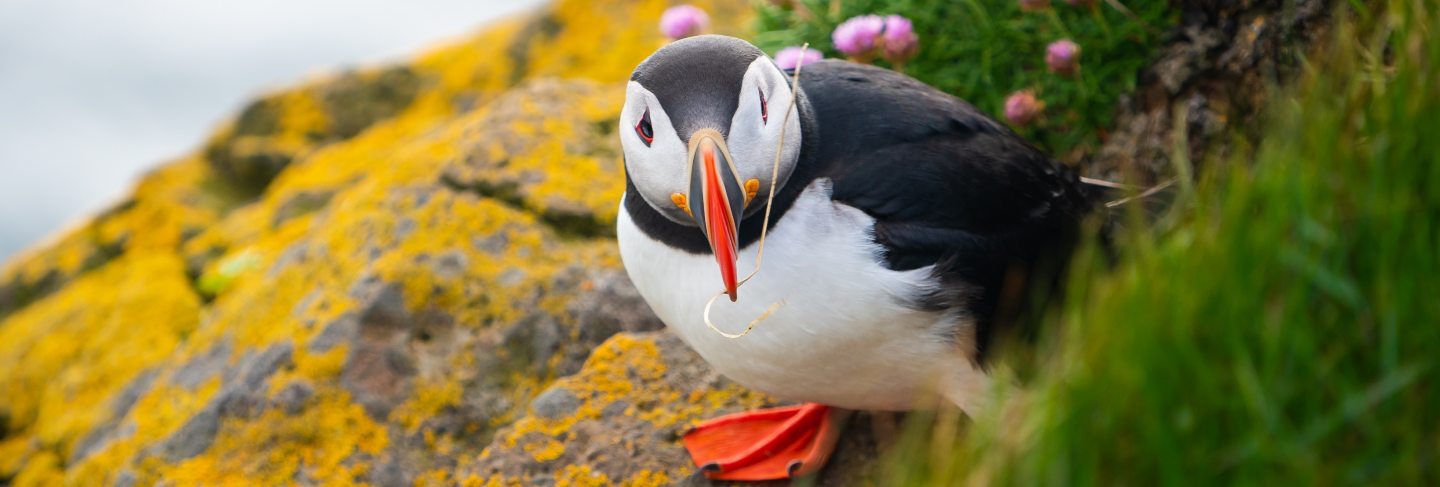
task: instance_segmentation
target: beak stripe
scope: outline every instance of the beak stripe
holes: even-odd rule
[[[720,269],[727,293],[732,301],[737,300],[736,283],[737,278],[735,264],[737,259],[736,224],[729,208],[724,186],[717,170],[713,144],[706,142],[701,147],[705,176],[704,190],[706,226],[710,229],[713,250]]]

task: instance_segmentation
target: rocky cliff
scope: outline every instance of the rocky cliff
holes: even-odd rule
[[[5,266],[0,286],[0,485],[301,484],[665,484],[690,474],[676,435],[699,417],[769,402],[718,377],[660,328],[623,276],[610,235],[624,179],[613,125],[630,69],[663,42],[655,27],[665,2],[567,1],[420,55],[407,64],[342,72],[259,98],[191,156],[162,166],[145,176],[127,200]],[[734,1],[707,4],[718,32],[741,35],[747,7]]]
[[[3,267],[0,284],[0,485],[274,485],[278,484],[659,485],[682,481],[693,472],[677,436],[700,418],[773,403],[718,376],[658,324],[626,280],[610,235],[623,182],[614,120],[623,101],[623,82],[635,64],[664,42],[654,27],[667,1],[565,1],[420,55],[409,63],[337,73],[258,98],[189,157],[163,165],[145,176],[127,200]],[[847,438],[820,483],[864,475],[876,450],[864,434]],[[716,32],[742,36],[750,14],[744,2],[696,1],[711,14]],[[1134,119],[1182,102],[1196,90],[1154,90],[1173,69],[1161,67]],[[1214,59],[1227,50],[1183,48],[1209,36],[1177,36],[1165,58]],[[1195,32],[1244,37],[1249,31],[1202,25]],[[1154,137],[1162,123],[1132,123],[1136,137]],[[1272,69],[1267,57],[1236,68],[1245,72]]]

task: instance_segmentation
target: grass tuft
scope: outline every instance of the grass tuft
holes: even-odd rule
[[[1432,34],[1437,18],[1420,2],[1393,0],[1365,10],[1339,11],[1333,39],[1295,89],[1276,95],[1263,139],[1253,152],[1210,167],[1168,223],[1123,235],[1125,254],[1118,265],[1108,267],[1092,248],[1077,257],[1068,302],[1050,321],[1035,360],[1036,376],[1007,388],[991,413],[970,423],[950,417],[917,420],[895,450],[886,485],[1035,484],[1341,484],[1426,485],[1440,482],[1440,354],[1440,278],[1440,106],[1440,38]]]

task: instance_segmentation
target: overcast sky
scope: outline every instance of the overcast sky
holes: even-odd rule
[[[536,7],[542,0],[251,0],[239,1],[155,0],[0,0],[0,261],[124,195],[141,171],[196,149],[206,135],[256,93],[300,80],[307,74],[404,57],[434,43],[469,33],[496,18]]]

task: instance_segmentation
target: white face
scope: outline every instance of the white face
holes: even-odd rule
[[[781,151],[777,187],[783,186],[794,168],[802,144],[798,110],[793,111],[786,121],[786,112],[793,98],[788,79],[768,58],[761,56],[750,64],[744,76],[737,109],[730,121],[726,145],[740,181],[755,179],[759,181],[759,192],[743,212],[747,216],[762,208],[769,193],[777,148]],[[643,199],[662,214],[678,223],[694,226],[696,222],[672,201],[672,194],[687,194],[690,188],[689,141],[681,139],[665,109],[653,94],[632,80],[628,85],[626,102],[619,119],[619,132],[629,175]],[[652,138],[647,145],[639,125],[648,109]],[[779,147],[782,125],[785,131],[784,148]]]

